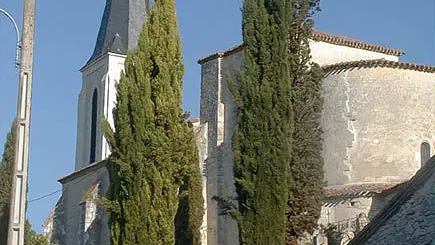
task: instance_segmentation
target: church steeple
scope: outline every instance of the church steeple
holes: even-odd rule
[[[147,6],[149,5],[149,0],[107,0],[97,39],[95,48],[93,53],[87,64],[90,63],[99,57],[109,52],[120,54],[127,54],[127,50],[133,50],[136,48],[139,35],[146,17]]]
[[[76,152],[76,170],[82,168],[90,163],[94,163],[104,159],[110,154],[110,149],[103,135],[101,124],[101,118],[106,118],[109,123],[113,125],[113,110],[116,100],[116,85],[119,81],[121,72],[124,67],[124,63],[126,56],[128,50],[135,51],[143,24],[146,18],[147,8],[151,2],[150,0],[106,0],[106,4],[94,51],[86,64],[81,70],[83,77],[82,88],[79,97]]]

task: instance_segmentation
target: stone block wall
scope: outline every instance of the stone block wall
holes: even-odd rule
[[[367,50],[344,46],[337,45],[325,42],[315,41],[311,40],[310,45],[312,60],[319,64],[321,66],[333,64],[343,62],[360,60],[383,59],[394,61],[399,61],[399,57],[394,55],[390,55],[382,53]]]
[[[99,181],[101,195],[105,194],[109,187],[109,173],[103,161],[99,162],[72,174],[60,180],[63,186],[63,192],[62,197],[56,207],[54,215],[54,223],[53,240],[62,241],[66,245],[110,244],[110,233],[108,223],[108,216],[103,207],[99,206],[97,212],[97,206],[94,207],[95,214],[86,214],[93,210],[83,210],[84,207],[89,206],[86,199],[87,191],[95,185]],[[92,223],[86,224],[86,217],[90,217],[95,215]],[[82,230],[86,227],[86,235]]]
[[[218,68],[219,64],[218,60],[212,60],[202,65],[202,75],[200,120],[202,124],[207,124],[207,133],[208,137],[207,144],[198,147],[200,152],[208,152],[203,171],[207,177],[206,181],[207,223],[207,244],[217,244],[217,203],[211,198],[218,194],[217,189],[217,167],[216,169],[217,161],[216,157],[217,137],[217,105],[218,97],[217,93],[218,89]]]
[[[234,186],[231,141],[233,130],[237,121],[237,109],[234,103],[231,92],[228,86],[229,78],[236,82],[236,74],[243,66],[244,52],[242,48],[236,48],[226,52],[220,53],[200,61],[202,69],[200,119],[202,124],[206,123],[208,128],[207,135],[207,144],[200,146],[199,153],[207,151],[205,163],[207,202],[207,237],[208,245],[238,244],[237,222],[229,217],[220,215],[218,203],[212,198],[218,196],[235,199],[236,195]],[[312,61],[324,65],[328,65],[351,60],[378,59],[382,58],[393,61],[399,61],[397,56],[321,42],[311,41],[312,55]],[[326,142],[337,148],[330,147],[322,154],[326,156],[347,151],[347,147],[352,144],[353,134],[344,130],[337,132],[342,128],[348,128],[348,121],[336,120],[327,122],[335,124],[337,134],[331,131]],[[345,175],[343,170],[337,171],[333,168],[337,165],[336,159],[340,159],[341,155],[335,155],[327,159],[325,170],[330,172],[331,184],[338,183],[344,183]],[[327,94],[334,110],[347,107],[347,98],[344,90],[334,86],[331,92]],[[353,77],[355,83],[359,83],[359,77]],[[339,107],[335,108],[337,103]]]
[[[324,108],[321,120],[322,124],[324,144],[325,177],[329,185],[339,185],[352,183],[373,182],[402,182],[408,180],[421,167],[420,156],[420,147],[423,142],[430,143],[432,156],[435,139],[435,98],[433,94],[435,90],[435,74],[402,69],[376,67],[378,68],[356,68],[343,71],[333,72],[325,77],[323,82],[324,100]]]
[[[339,225],[341,224],[345,224],[349,221],[350,222],[355,219],[361,214],[365,214],[365,217],[369,218],[372,209],[380,209],[377,207],[372,207],[373,197],[365,197],[361,197],[347,198],[342,198],[338,197],[327,200],[322,207],[321,216],[319,220],[319,224],[325,226],[325,227],[331,224],[335,224]]]
[[[207,224],[208,220],[207,189],[207,181],[205,160],[208,158],[208,123],[201,124],[200,120],[196,119],[191,121],[194,131],[196,137],[196,141],[199,153],[199,165],[201,173],[202,193],[204,200],[204,212],[203,221],[200,229],[201,237],[201,245],[207,245],[208,235],[207,230],[208,226]]]
[[[208,137],[206,146],[208,153],[204,163],[206,176],[207,202],[207,245],[228,244],[238,244],[238,231],[237,222],[232,218],[227,215],[223,215],[222,210],[214,197],[222,197],[232,201],[237,206],[233,174],[231,142],[232,133],[237,117],[237,111],[227,84],[227,80],[228,76],[234,75],[235,70],[241,65],[241,52],[237,56],[221,57],[202,64],[201,108],[200,124],[207,124],[208,131],[207,133]],[[200,154],[206,149],[200,149]]]

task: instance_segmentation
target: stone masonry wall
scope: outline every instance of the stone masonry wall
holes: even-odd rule
[[[419,72],[410,70],[378,67],[380,68],[357,68],[330,74],[325,77],[323,86],[324,94],[324,108],[322,116],[322,124],[324,144],[325,177],[329,185],[336,185],[366,182],[401,182],[409,179],[420,167],[420,147],[423,142],[428,142],[433,150],[435,139],[435,98],[433,94],[435,87],[435,74]]]
[[[201,121],[193,122],[192,123],[196,138],[196,141],[199,153],[199,165],[201,172],[202,195],[204,199],[204,212],[203,221],[200,229],[201,237],[201,245],[207,245],[208,236],[207,231],[208,208],[207,201],[207,181],[205,165],[205,161],[208,156],[207,148],[208,140],[208,124],[206,123],[201,124]]]
[[[351,61],[361,60],[380,59],[384,59],[394,61],[399,61],[398,57],[393,55],[389,55],[361,49],[349,47],[345,47],[324,42],[315,41],[311,40],[310,45],[312,60],[319,64],[321,66],[333,64],[342,62]]]
[[[345,223],[351,221],[357,217],[362,213],[369,218],[372,207],[373,208],[380,209],[377,207],[373,207],[372,204],[372,197],[356,197],[354,198],[349,198],[338,200],[328,200],[331,201],[337,201],[334,203],[325,203],[322,207],[321,216],[318,222],[320,225],[327,226],[331,224],[338,224]],[[339,197],[335,199],[340,199]]]
[[[234,55],[217,59],[202,64],[201,117],[201,123],[208,123],[208,156],[206,160],[207,192],[207,206],[208,245],[227,244],[238,244],[238,235],[237,222],[232,218],[226,215],[222,215],[217,203],[212,197],[223,197],[232,200],[237,206],[233,174],[231,142],[232,134],[237,118],[237,111],[227,84],[227,79],[229,75],[234,75],[236,70],[241,66],[243,56],[241,52]]]
[[[229,54],[220,54],[217,58],[201,63],[202,69],[201,94],[201,114],[200,116],[201,124],[208,123],[208,143],[202,147],[207,147],[207,157],[205,160],[205,166],[207,193],[207,228],[208,232],[207,236],[208,245],[217,245],[238,244],[238,232],[236,221],[227,216],[220,215],[219,207],[213,197],[217,196],[221,196],[235,199],[236,195],[234,186],[231,142],[232,134],[234,128],[237,120],[237,109],[234,104],[231,92],[228,87],[228,77],[230,76],[235,79],[237,71],[242,68],[244,55],[243,50]],[[313,47],[312,54],[312,60],[322,65],[326,65],[351,60],[374,59],[384,58],[390,60],[397,61],[399,57],[374,52],[336,45],[313,41],[310,43]],[[337,141],[343,138],[335,137],[331,133],[330,138]],[[336,171],[331,168],[325,168],[333,171],[332,175],[336,175]],[[335,98],[340,101],[344,96]],[[200,153],[205,149],[199,149]]]
[[[65,223],[65,245],[80,245],[78,238],[80,234],[80,224],[83,223],[80,219],[83,215],[81,205],[87,190],[97,181],[100,180],[100,184],[102,189],[102,194],[106,193],[109,187],[109,174],[104,164],[100,164],[101,167],[82,175],[76,177],[70,180],[63,182],[63,206],[62,211],[64,212],[62,216]],[[94,235],[99,237],[90,238],[90,242],[95,241],[100,241],[100,244],[110,244],[110,233],[108,225],[108,217],[106,212],[102,212],[98,220],[100,227],[99,231]]]
[[[218,101],[217,93],[218,89],[218,72],[219,64],[218,60],[212,60],[202,65],[202,76],[201,97],[200,120],[201,124],[208,124],[207,130],[208,140],[207,144],[198,146],[200,152],[208,152],[208,156],[205,160],[204,168],[202,171],[206,173],[207,178],[206,183],[207,201],[207,245],[217,245],[217,203],[211,197],[218,195],[217,188],[217,172],[216,145],[217,137],[216,133],[217,129],[217,106],[216,102]]]

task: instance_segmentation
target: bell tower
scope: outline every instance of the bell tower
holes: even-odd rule
[[[82,88],[79,96],[78,109],[77,136],[76,148],[75,171],[92,163],[105,159],[110,153],[109,148],[102,134],[101,121],[103,115],[113,126],[113,117],[112,112],[116,99],[116,92],[115,85],[119,82],[120,74],[124,67],[127,50],[134,52],[137,44],[142,27],[146,17],[147,6],[149,6],[149,0],[107,0],[94,51],[90,58],[81,70],[82,74]]]
[[[105,8],[94,51],[82,69],[82,88],[79,95],[78,106],[77,133],[75,171],[57,180],[62,184],[62,195],[52,212],[52,234],[50,240],[58,244],[75,244],[79,245],[92,244],[110,244],[110,236],[109,217],[102,206],[95,202],[95,198],[106,194],[110,186],[110,173],[104,160],[111,153],[102,132],[101,121],[104,116],[113,126],[113,110],[116,100],[116,85],[119,81],[121,72],[124,68],[124,63],[128,50],[134,53],[143,24],[146,18],[147,8],[151,3],[147,0],[106,0]]]

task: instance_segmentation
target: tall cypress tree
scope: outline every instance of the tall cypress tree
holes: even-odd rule
[[[107,121],[103,126],[107,138],[112,148],[112,156],[108,159],[111,173],[110,214],[110,221],[112,244],[122,245],[133,244],[151,244],[155,245],[182,244],[200,244],[199,228],[202,221],[203,207],[198,156],[193,130],[187,125],[186,116],[182,111],[182,80],[184,69],[181,54],[181,47],[175,11],[174,0],[156,0],[149,14],[141,34],[137,49],[134,54],[129,54],[125,63],[125,71],[117,88],[117,102],[114,114],[114,122],[115,132],[111,132]]]
[[[16,121],[14,120],[10,131],[7,135],[7,137],[2,158],[0,165],[0,233],[0,244],[7,244],[8,235],[9,211],[11,199],[11,189],[13,178],[13,167],[15,155],[16,130]],[[41,245],[50,244],[43,236],[39,235],[33,230],[32,231],[31,226],[28,220],[26,220],[25,227],[24,235],[25,243],[31,245]]]
[[[32,227],[29,221],[26,220],[25,226],[24,237],[25,245],[55,245],[51,243],[42,235],[37,234],[32,228]]]
[[[321,92],[322,71],[318,65],[310,62],[310,52],[309,41],[312,31],[313,21],[312,19],[319,6],[319,0],[294,0],[292,10],[292,20],[289,52],[298,59],[292,59],[291,68],[291,78],[293,113],[294,117],[293,122],[294,124],[292,154],[290,165],[291,176],[293,180],[289,188],[290,192],[289,195],[287,215],[287,229],[286,244],[297,244],[297,238],[301,236],[305,232],[312,233],[313,229],[317,227],[317,221],[320,216],[321,206],[321,202],[323,197],[324,177],[323,173],[322,144],[320,124],[320,114],[323,103]]]
[[[13,174],[13,169],[15,150],[14,151],[16,138],[15,135],[15,122],[14,122],[9,133],[8,132],[0,167],[0,229],[0,244],[6,244],[7,242],[8,227],[9,217],[9,211],[11,195],[11,190]]]
[[[292,112],[289,64],[288,39],[290,19],[290,6],[288,1],[282,0],[277,1],[267,0],[245,0],[243,4],[243,37],[245,45],[244,71],[238,75],[238,85],[233,87],[233,94],[238,105],[238,121],[233,135],[234,169],[239,206],[236,216],[238,220],[241,244],[270,244],[283,245],[285,240],[286,210],[288,196],[290,151],[292,130]]]
[[[239,210],[238,215],[241,244],[292,244],[304,232],[311,232],[316,225],[320,213],[323,182],[320,129],[320,110],[323,102],[320,93],[322,73],[318,65],[310,63],[310,52],[308,40],[311,34],[312,18],[319,5],[319,0],[245,0],[243,7],[243,35],[245,47],[244,73],[238,75],[238,86],[232,91],[239,107],[238,122],[233,138],[236,185],[239,199]],[[283,214],[282,197],[286,200]]]

